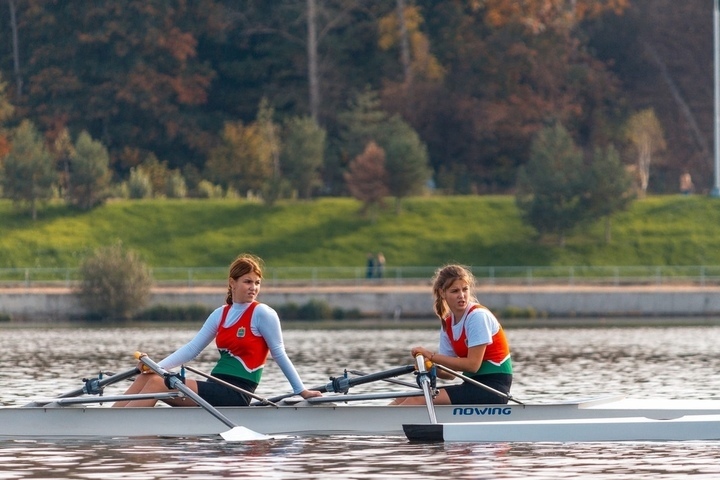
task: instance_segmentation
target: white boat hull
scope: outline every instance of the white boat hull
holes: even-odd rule
[[[683,401],[625,400],[614,398],[604,398],[585,401],[526,405],[476,405],[435,407],[437,422],[443,426],[468,425],[466,435],[476,438],[479,426],[486,425],[499,432],[512,425],[518,425],[517,433],[509,437],[489,436],[487,441],[512,441],[524,439],[533,422],[551,422],[533,428],[539,432],[553,423],[558,423],[556,439],[578,438],[582,429],[601,431],[605,423],[625,424],[625,431],[653,422],[630,422],[621,419],[667,420],[649,428],[681,428],[683,418],[691,420],[693,428],[686,436],[698,433],[701,417],[720,417],[720,401]],[[84,437],[199,436],[220,434],[229,428],[200,407],[174,408],[167,407],[114,409],[104,405],[48,406],[37,407],[0,407],[0,438],[42,437]],[[426,406],[403,406],[336,404],[311,405],[302,402],[295,405],[278,406],[229,407],[217,409],[235,424],[263,434],[312,435],[404,435],[403,425],[428,424],[429,420]],[[715,427],[712,434],[703,434],[699,439],[707,439],[719,430]]]
[[[404,425],[405,433],[409,440],[432,442],[440,441],[449,442],[623,442],[720,440],[720,415],[690,415],[679,418],[660,420],[643,417],[578,419],[563,419],[539,421],[453,423]]]

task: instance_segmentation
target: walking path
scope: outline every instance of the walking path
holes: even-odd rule
[[[720,285],[665,285],[627,285],[620,286],[598,285],[478,285],[477,296],[481,302],[503,317],[524,316],[532,318],[639,317],[675,318],[682,317],[720,317]],[[398,284],[388,283],[328,285],[263,285],[260,300],[276,307],[291,304],[301,306],[313,301],[324,301],[332,308],[347,311],[360,311],[367,317],[397,319],[432,317],[432,297],[430,284]],[[64,318],[82,315],[83,311],[71,289],[63,287],[30,288],[16,287],[12,288],[0,288],[0,314],[16,318],[41,319]],[[152,290],[151,305],[181,306],[201,305],[211,309],[223,303],[226,295],[225,287],[219,284],[214,286],[188,287],[184,286],[160,286]]]

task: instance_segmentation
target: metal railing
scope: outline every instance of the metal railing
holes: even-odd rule
[[[471,266],[478,285],[654,285],[673,284],[720,285],[720,265],[712,266],[532,266],[519,267],[497,266]],[[437,267],[399,267],[385,266],[382,279],[367,277],[366,267],[266,267],[264,285],[367,285],[380,280],[385,284],[429,284]],[[81,281],[78,268],[0,268],[0,288],[19,287],[74,287]],[[156,267],[151,269],[151,274],[156,285],[193,287],[225,285],[227,272],[227,267]]]

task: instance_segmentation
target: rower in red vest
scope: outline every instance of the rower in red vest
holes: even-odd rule
[[[168,370],[181,366],[198,356],[211,342],[215,341],[220,357],[211,373],[209,382],[186,378],[184,384],[213,406],[245,406],[249,404],[252,394],[259,384],[267,357],[271,355],[287,378],[294,392],[305,398],[321,396],[321,392],[306,389],[294,366],[285,351],[280,321],[276,311],[267,305],[257,301],[262,278],[261,259],[245,253],[234,260],[230,267],[226,303],[211,313],[202,327],[192,340],[159,362],[160,367]],[[137,377],[125,394],[141,394],[165,392],[170,389],[163,378],[150,372]],[[143,407],[154,406],[157,401],[153,398],[148,399],[115,402],[114,407]],[[195,402],[186,397],[163,400],[173,406],[196,406]]]
[[[462,372],[466,376],[491,388],[485,389],[466,381],[441,388],[433,401],[435,405],[460,404],[490,404],[507,403],[508,399],[491,391],[495,390],[508,395],[512,382],[512,364],[510,350],[503,328],[490,310],[479,303],[474,294],[474,277],[467,268],[457,265],[447,265],[436,272],[433,284],[434,310],[441,321],[440,340],[437,352],[420,346],[412,348],[411,352],[413,357],[421,353],[426,359],[455,371]],[[391,405],[425,404],[425,398],[420,396],[395,399]],[[451,374],[438,369],[438,378],[455,379]]]

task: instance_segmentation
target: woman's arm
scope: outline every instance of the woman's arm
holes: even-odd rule
[[[175,368],[194,359],[214,340],[218,330],[223,308],[222,306],[210,314],[201,328],[192,340],[159,362],[158,363],[162,368],[169,369]]]
[[[256,307],[252,322],[257,329],[258,333],[263,336],[270,350],[270,354],[288,380],[292,388],[294,393],[304,393],[306,389],[297,371],[288,356],[285,350],[280,321],[276,311],[265,304],[261,304]]]

